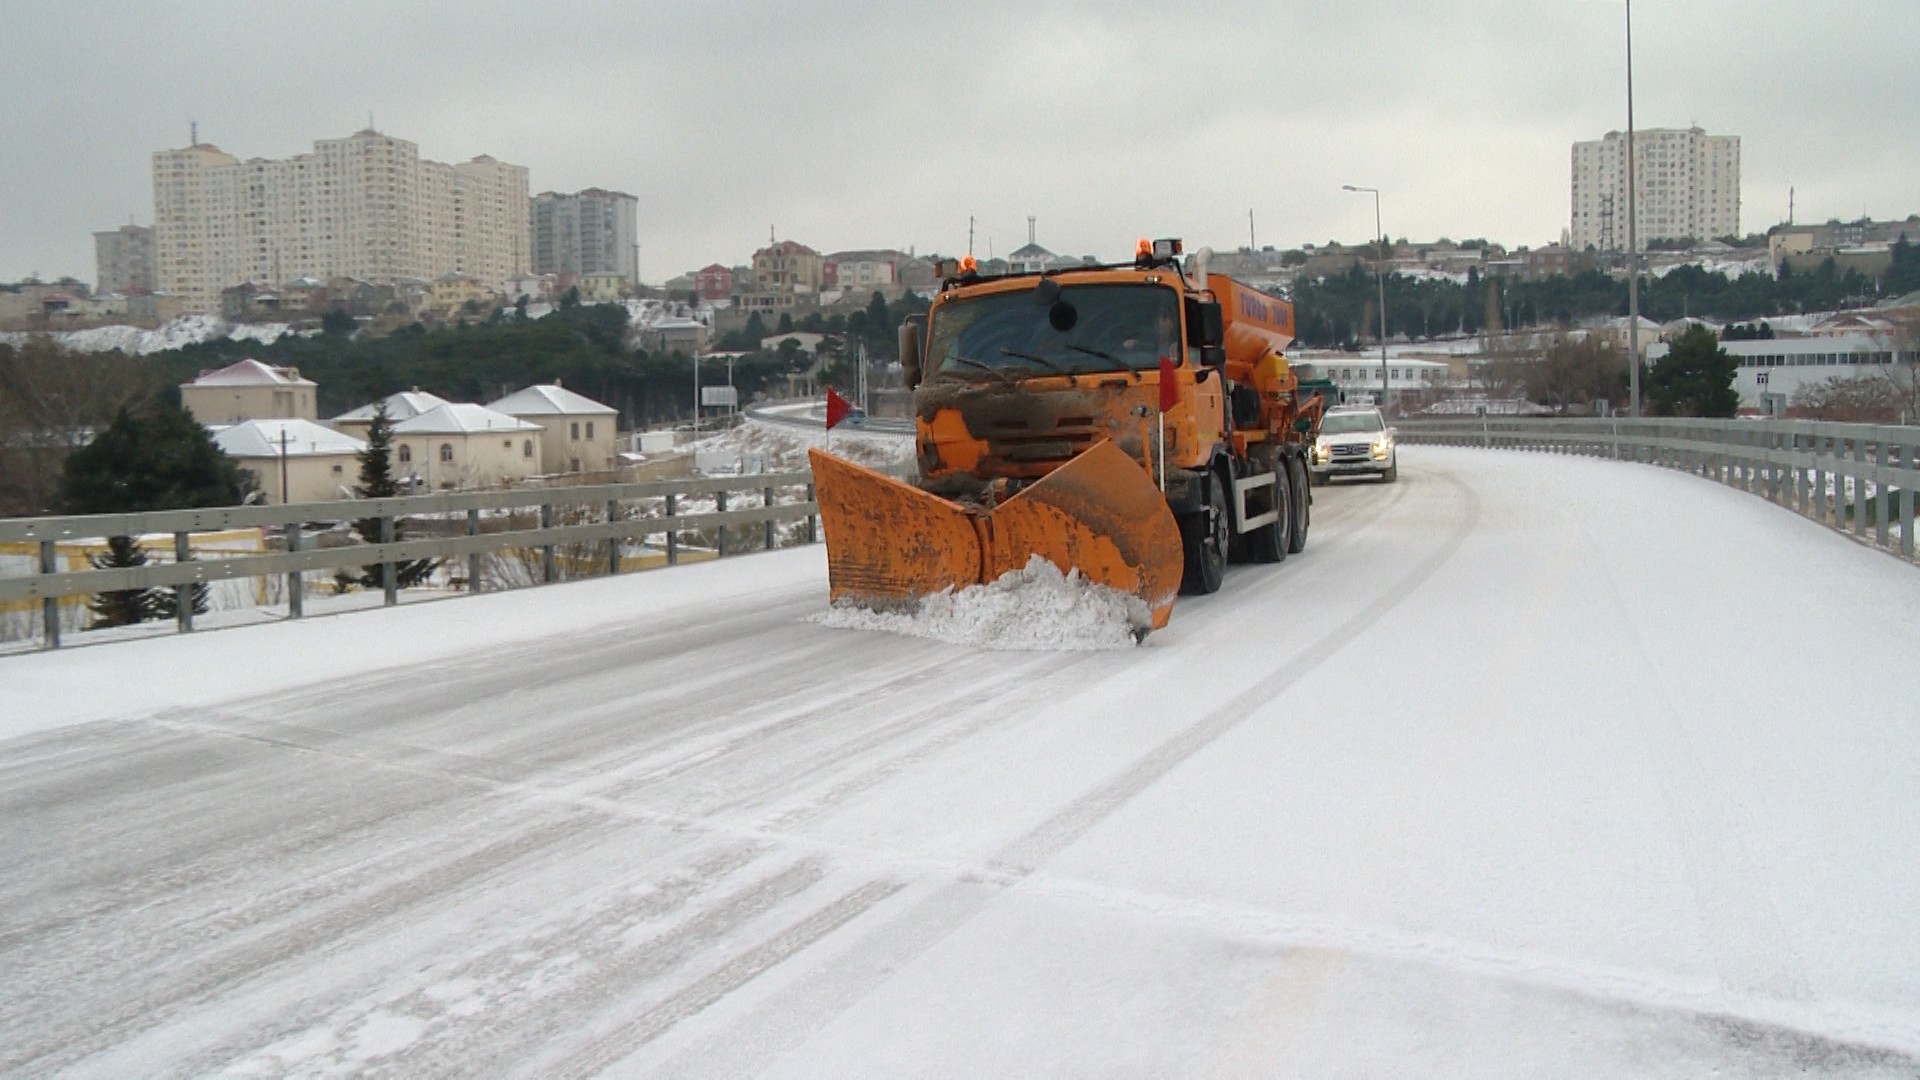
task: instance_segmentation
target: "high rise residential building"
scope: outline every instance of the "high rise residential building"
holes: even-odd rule
[[[616,274],[629,283],[638,284],[637,198],[622,192],[591,188],[572,194],[545,192],[533,198],[531,212],[533,268],[536,272],[573,275]]]
[[[154,246],[153,229],[130,224],[114,230],[95,232],[96,262],[96,279],[95,292],[99,294],[149,294],[154,290],[153,256]]]
[[[181,296],[188,311],[216,311],[222,288],[248,281],[277,285],[298,276],[326,280],[343,276],[381,284],[403,279],[429,280],[451,272],[468,273],[496,289],[509,275],[529,269],[527,169],[482,156],[456,166],[420,159],[417,144],[367,129],[346,138],[315,141],[313,152],[282,160],[239,159],[205,143],[153,154],[155,288]]]
[[[1702,128],[1638,130],[1634,135],[1636,232],[1642,249],[1652,240],[1685,238],[1706,239],[1740,234],[1740,136],[1709,136]],[[1628,247],[1626,136],[1616,130],[1597,140],[1574,142],[1571,155],[1571,243],[1574,250],[1625,251]]]

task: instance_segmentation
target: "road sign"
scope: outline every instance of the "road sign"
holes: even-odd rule
[[[702,386],[701,391],[701,405],[707,407],[737,407],[737,391],[735,387],[729,386]]]

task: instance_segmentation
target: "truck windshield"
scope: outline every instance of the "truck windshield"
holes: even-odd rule
[[[945,303],[936,311],[929,333],[928,370],[965,376],[985,368],[1007,375],[1154,369],[1163,355],[1180,360],[1179,297],[1170,287],[1139,284],[1096,284],[1063,287],[1053,304],[1040,303],[1034,290],[1003,292]]]

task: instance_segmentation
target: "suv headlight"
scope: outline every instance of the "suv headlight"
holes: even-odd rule
[[[1374,439],[1370,447],[1371,457],[1376,460],[1383,460],[1387,457],[1390,444],[1385,435]]]

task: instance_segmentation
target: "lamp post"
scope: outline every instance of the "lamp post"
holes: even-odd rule
[[[1630,416],[1638,418],[1641,414],[1638,292],[1637,288],[1638,268],[1635,150],[1631,61],[1631,0],[1625,0],[1626,38],[1627,137],[1626,142],[1629,296],[1629,320]]]
[[[1381,226],[1380,193],[1378,188],[1343,184],[1343,190],[1351,192],[1370,193],[1374,198],[1376,213],[1376,233],[1379,244],[1376,254],[1376,275],[1379,291],[1379,300],[1381,364],[1381,409],[1387,411],[1389,394],[1387,340],[1387,326],[1384,283],[1385,236]]]

